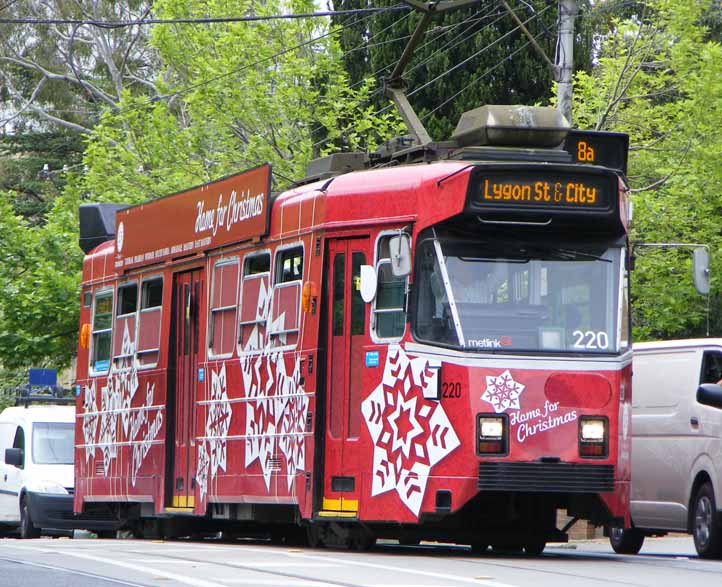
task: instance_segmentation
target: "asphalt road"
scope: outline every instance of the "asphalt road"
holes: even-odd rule
[[[256,542],[182,541],[153,541],[78,539],[0,540],[0,587],[100,587],[133,586],[182,587],[453,587],[475,585],[482,587],[583,587],[588,586],[701,587],[722,585],[722,561],[707,561],[696,558],[690,537],[668,537],[648,540],[639,556],[615,555],[605,540],[585,541],[564,545],[549,545],[541,557],[503,556],[489,552],[481,556],[473,556],[468,548],[437,545],[402,547],[395,544],[380,544],[369,552],[340,551],[282,547]]]

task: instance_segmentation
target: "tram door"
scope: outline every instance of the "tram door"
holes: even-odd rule
[[[369,238],[330,240],[326,275],[328,280],[327,295],[328,320],[327,329],[328,350],[327,355],[327,377],[326,426],[324,444],[324,479],[323,510],[341,512],[350,515],[358,511],[358,498],[361,488],[361,461],[358,447],[362,423],[361,398],[364,361],[363,348],[366,341],[368,325],[367,308],[360,295],[360,267],[366,264],[369,247]]]
[[[168,430],[172,435],[172,442],[167,442],[167,462],[166,507],[194,507],[196,449],[195,445],[196,427],[195,401],[197,385],[202,385],[203,377],[199,368],[204,348],[202,338],[204,330],[200,324],[205,312],[204,294],[205,289],[203,268],[175,274],[173,286],[172,322],[173,350],[168,395],[168,412],[170,419]]]

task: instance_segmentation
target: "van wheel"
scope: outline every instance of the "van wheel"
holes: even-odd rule
[[[40,537],[40,529],[35,527],[32,521],[28,504],[26,499],[23,498],[21,505],[21,522],[19,530],[21,539],[32,539]]]
[[[722,530],[717,520],[717,511],[712,487],[710,483],[704,483],[699,489],[694,499],[692,529],[695,547],[699,556],[703,558],[718,558],[722,553]]]
[[[610,527],[608,531],[610,544],[615,552],[619,554],[637,554],[641,549],[644,543],[645,535],[640,531],[634,528],[630,528],[626,529],[618,527]]]

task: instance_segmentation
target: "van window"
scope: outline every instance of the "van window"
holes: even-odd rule
[[[16,430],[12,447],[13,448],[23,449],[23,454],[25,450],[25,437],[23,428],[19,425]],[[25,453],[23,455],[22,461],[19,468],[23,469],[25,461]]]
[[[61,422],[35,422],[32,427],[32,455],[33,463],[45,465],[68,464],[73,464],[74,436],[74,424]]]
[[[722,353],[714,351],[706,351],[703,356],[703,364],[702,366],[700,383],[719,383],[722,378]]]

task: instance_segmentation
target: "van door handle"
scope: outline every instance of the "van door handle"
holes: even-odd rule
[[[699,426],[699,422],[698,418],[693,416],[692,418],[691,416],[690,422],[692,427],[696,428]]]

